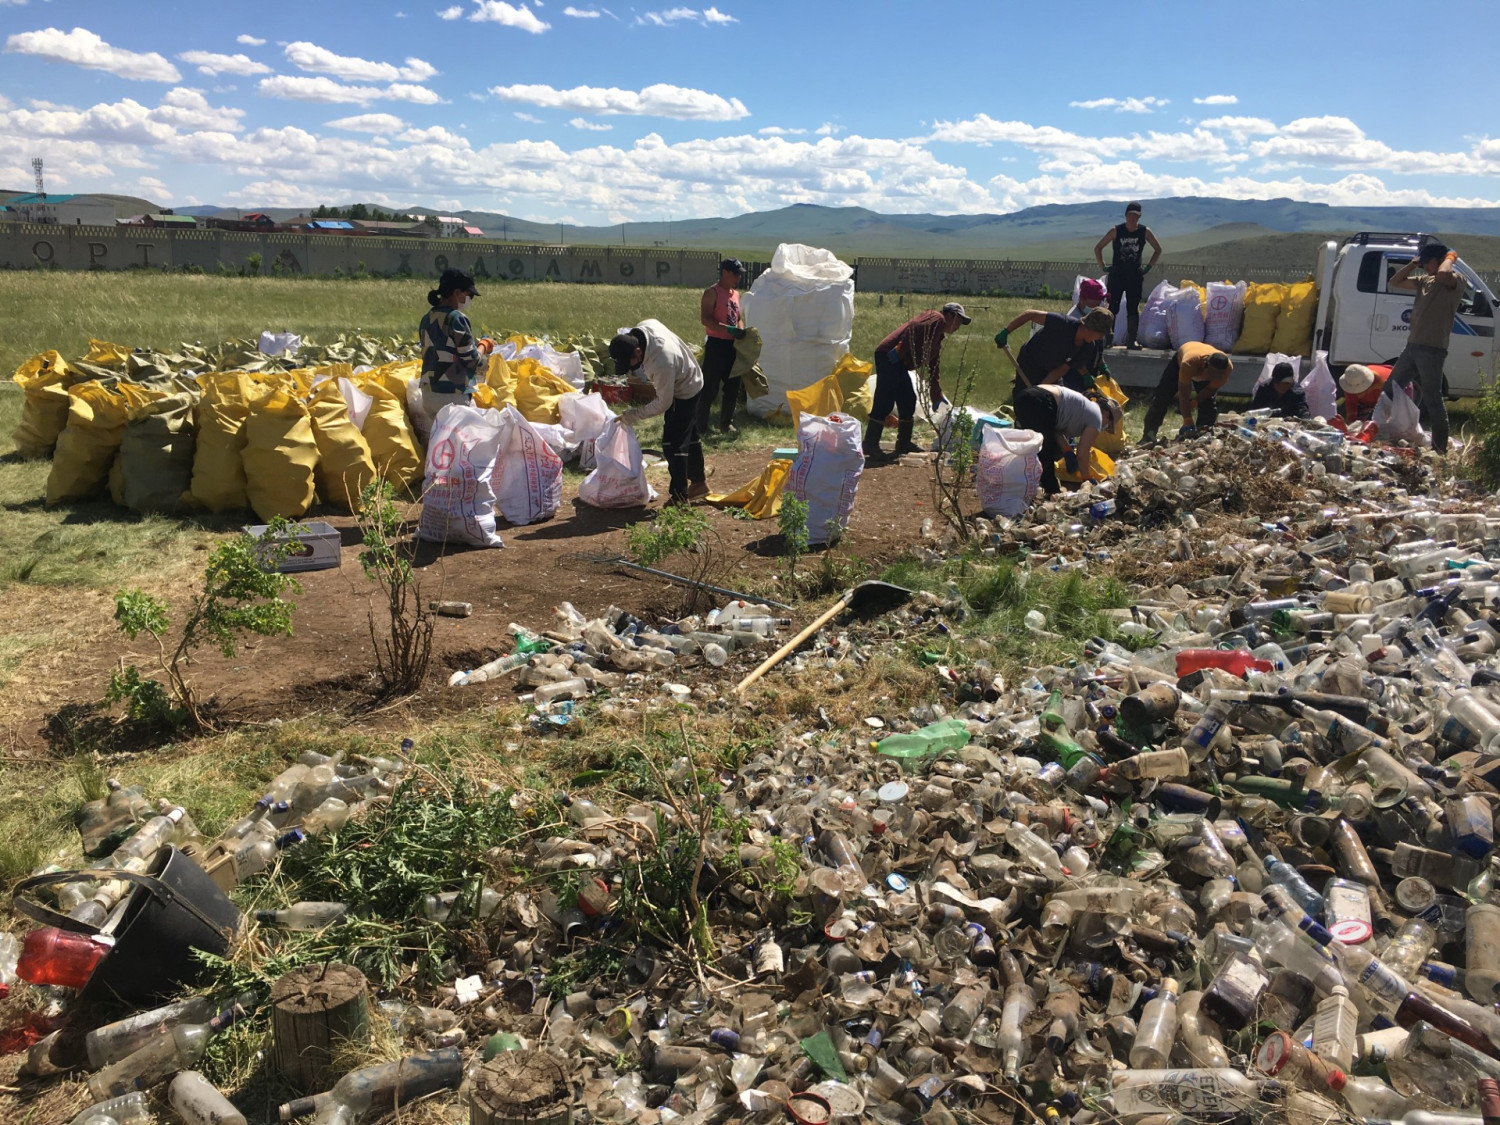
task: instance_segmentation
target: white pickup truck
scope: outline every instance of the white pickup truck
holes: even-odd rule
[[[1388,287],[1389,278],[1414,257],[1426,236],[1413,233],[1360,232],[1339,243],[1330,240],[1319,248],[1314,274],[1318,287],[1318,305],[1310,349],[1327,351],[1335,377],[1350,363],[1393,363],[1405,346],[1414,293]],[[1475,395],[1493,382],[1497,369],[1496,340],[1496,297],[1476,272],[1460,258],[1455,265],[1470,285],[1454,321],[1445,370],[1447,394],[1452,397]],[[1169,353],[1149,350],[1132,352],[1114,347],[1107,352],[1108,367],[1122,385],[1139,388],[1156,387]],[[1234,371],[1225,393],[1248,396],[1264,365],[1263,355],[1233,355]]]

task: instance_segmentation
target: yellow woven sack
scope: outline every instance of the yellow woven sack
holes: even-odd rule
[[[326,502],[343,507],[355,514],[364,487],[375,479],[375,466],[368,442],[349,418],[347,406],[335,377],[322,383],[308,407],[319,458],[316,481],[319,493]]]
[[[839,384],[843,399],[841,411],[854,417],[863,423],[867,421],[873,405],[873,384],[869,381],[874,372],[874,363],[859,360],[850,353],[845,353],[837,362],[831,375]]]
[[[214,513],[249,508],[249,501],[243,457],[245,445],[244,425],[252,406],[270,395],[272,388],[243,372],[201,374],[197,380],[202,393],[197,412],[198,432],[190,492],[193,501]]]
[[[1313,328],[1317,307],[1317,293],[1315,284],[1312,280],[1291,284],[1281,306],[1271,350],[1289,355],[1310,355]]]
[[[124,369],[133,351],[128,347],[91,338],[89,353],[83,358],[82,362],[104,367]]]
[[[67,421],[69,406],[67,387],[72,380],[72,371],[56,350],[33,355],[16,370],[12,380],[24,390],[25,398],[20,421],[12,435],[18,455],[28,458],[43,458],[50,455]]]
[[[1237,354],[1265,354],[1274,350],[1277,321],[1289,286],[1279,283],[1250,283],[1247,288],[1241,331],[1232,349]]]
[[[477,388],[474,403],[481,408],[500,409],[507,405],[517,406],[516,383],[506,360],[496,352],[491,355],[486,373],[486,381]]]
[[[794,429],[800,424],[800,418],[803,413],[824,417],[843,410],[843,393],[837,377],[831,374],[809,386],[798,390],[786,391],[787,408],[791,415]]]
[[[752,518],[758,520],[775,518],[779,514],[784,489],[793,461],[774,458],[757,478],[733,492],[722,495],[711,495],[707,497],[709,503],[723,507],[740,507]]]
[[[45,501],[48,506],[95,496],[105,486],[132,409],[163,397],[161,393],[129,383],[121,383],[111,389],[98,381],[88,381],[68,389],[69,405],[67,424],[58,437],[46,488]]]
[[[243,426],[245,442],[243,457],[250,506],[263,521],[276,517],[298,518],[307,512],[314,499],[318,452],[307,407],[284,388],[278,387],[253,406]]]
[[[557,424],[561,421],[559,401],[563,395],[573,392],[575,388],[564,379],[556,375],[534,358],[523,358],[508,363],[510,377],[513,383],[516,407],[528,421],[543,424]]]
[[[178,392],[133,409],[122,437],[120,451],[115,463],[120,479],[120,492],[114,501],[139,513],[176,512],[188,498],[195,459],[195,431],[193,413],[198,397],[195,392]],[[111,492],[115,487],[115,473],[111,472]]]
[[[363,427],[363,436],[369,448],[376,472],[399,491],[415,484],[423,475],[425,453],[408,417],[405,398],[405,384],[398,379],[399,393],[386,385],[386,380],[380,379],[366,384],[363,388],[373,401]]]
[[[421,366],[420,359],[397,361],[368,370],[357,377],[360,387],[368,392],[370,383],[378,383],[395,394],[404,395],[407,383],[420,376]]]
[[[1091,450],[1091,464],[1095,479],[1114,477],[1115,472],[1115,463],[1111,456],[1096,444]],[[1082,475],[1068,471],[1065,460],[1060,458],[1055,465],[1056,474],[1060,482],[1079,483],[1083,480]]]

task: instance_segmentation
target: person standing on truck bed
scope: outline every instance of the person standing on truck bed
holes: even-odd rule
[[[1391,372],[1384,393],[1393,396],[1396,387],[1405,388],[1415,380],[1419,385],[1421,403],[1426,411],[1434,450],[1440,454],[1446,453],[1448,442],[1448,418],[1443,393],[1443,372],[1454,318],[1465,294],[1467,280],[1453,268],[1458,255],[1442,243],[1434,241],[1423,246],[1414,260],[1401,267],[1389,280],[1388,289],[1415,290],[1407,343]],[[1413,277],[1418,268],[1424,272]]]
[[[1234,369],[1229,357],[1206,343],[1189,341],[1178,348],[1166,365],[1143,422],[1142,444],[1157,440],[1157,432],[1175,397],[1183,422],[1179,437],[1192,436],[1199,429],[1211,427],[1217,419],[1216,394],[1227,382]]]
[[[1140,224],[1142,209],[1140,202],[1130,202],[1126,208],[1124,222],[1111,228],[1094,247],[1094,255],[1099,268],[1107,271],[1108,309],[1117,318],[1122,298],[1125,302],[1127,319],[1127,348],[1138,349],[1139,308],[1142,296],[1143,280],[1162,253],[1162,247],[1150,229]],[[1113,244],[1112,262],[1106,268],[1102,254],[1104,248]],[[1143,264],[1144,248],[1149,244],[1152,249],[1151,259]]]

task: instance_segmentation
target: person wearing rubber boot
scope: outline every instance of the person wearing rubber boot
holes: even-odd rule
[[[703,375],[690,346],[656,319],[648,319],[612,338],[608,348],[618,376],[638,372],[656,389],[653,401],[619,414],[619,422],[633,428],[637,423],[658,415],[663,415],[662,451],[669,468],[669,504],[685,504],[708,495],[704,457],[697,422],[699,400],[704,388]]]
[[[912,440],[917,398],[909,372],[925,367],[928,373],[931,404],[933,409],[947,402],[940,385],[940,356],[944,338],[972,321],[958,302],[948,302],[939,310],[927,310],[917,315],[887,336],[877,347],[874,361],[876,377],[874,400],[863,443],[866,460],[877,463],[887,463],[908,453],[923,452]],[[893,454],[885,454],[880,446],[886,419],[894,406],[898,419],[898,438]]]
[[[740,286],[743,281],[745,270],[739,259],[727,258],[721,262],[719,282],[703,291],[700,306],[700,320],[706,332],[701,364],[704,380],[704,389],[699,401],[697,427],[700,436],[708,434],[715,398],[722,394],[718,430],[727,435],[737,432],[732,422],[743,380],[730,377],[736,358],[735,342],[746,334],[741,322]]]
[[[1125,221],[1112,227],[1095,246],[1094,255],[1099,268],[1107,271],[1108,309],[1116,318],[1123,298],[1126,307],[1127,325],[1127,348],[1133,350],[1141,348],[1137,338],[1144,278],[1162,253],[1162,247],[1150,229],[1140,224],[1142,209],[1140,202],[1131,202],[1126,206]],[[1106,268],[1102,254],[1104,248],[1111,245],[1114,249],[1111,263]],[[1151,259],[1143,264],[1145,245],[1152,247]]]
[[[1177,437],[1186,438],[1214,425],[1218,415],[1216,396],[1232,375],[1233,365],[1227,355],[1206,343],[1190,341],[1178,348],[1166,365],[1143,422],[1142,444],[1154,442],[1167,412],[1175,399],[1183,421]]]

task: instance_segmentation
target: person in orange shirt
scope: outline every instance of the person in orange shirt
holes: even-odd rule
[[[1366,422],[1372,419],[1375,407],[1388,379],[1391,367],[1383,365],[1375,367],[1351,363],[1340,377],[1339,384],[1344,393],[1343,414],[1345,423]]]
[[[1233,366],[1228,356],[1209,344],[1190,341],[1179,347],[1168,362],[1144,419],[1142,443],[1155,442],[1157,432],[1175,399],[1183,421],[1178,437],[1190,437],[1199,430],[1213,426],[1218,416],[1216,397],[1233,372]]]

